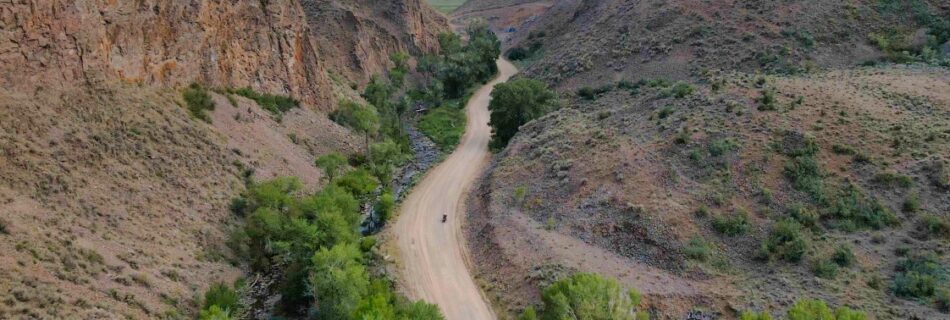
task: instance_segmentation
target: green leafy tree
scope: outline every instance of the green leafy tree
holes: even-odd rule
[[[347,319],[357,308],[363,296],[367,294],[370,284],[368,275],[361,261],[362,255],[358,248],[355,244],[338,244],[329,249],[324,248],[314,254],[312,261],[313,269],[310,277],[310,281],[319,311],[319,319]]]
[[[198,319],[201,320],[229,320],[233,319],[229,314],[228,310],[226,310],[216,305],[213,305],[206,309],[200,311]]]
[[[296,201],[294,196],[302,187],[301,181],[294,177],[280,177],[272,180],[257,184],[252,185],[247,192],[250,201],[249,208],[252,211],[258,208],[264,207],[273,209],[281,212],[285,212],[291,209]]]
[[[389,72],[389,79],[394,89],[402,88],[405,82],[405,75],[409,72],[409,68],[408,61],[410,57],[408,53],[402,51],[394,53],[389,57],[394,66]]]
[[[362,197],[367,195],[374,191],[379,184],[379,182],[376,177],[371,174],[369,170],[361,168],[359,169],[353,170],[346,173],[335,181],[336,185],[341,187],[355,196]]]
[[[528,306],[524,311],[519,317],[518,320],[537,320],[539,319],[536,311],[534,307]]]
[[[327,176],[329,181],[333,181],[334,178],[340,174],[342,170],[346,167],[347,163],[347,159],[341,154],[337,152],[333,152],[320,157],[315,162],[318,167],[322,169]]]
[[[239,302],[239,298],[237,293],[227,285],[219,282],[212,285],[205,294],[204,301],[204,305],[203,309],[209,309],[213,306],[217,306],[224,310],[237,310],[240,305]]]
[[[496,85],[491,95],[492,99],[489,106],[491,113],[490,124],[494,131],[492,146],[496,148],[503,148],[518,131],[520,126],[534,119],[538,118],[555,109],[557,102],[557,95],[542,82],[531,79],[522,79]]]
[[[543,309],[541,318],[547,320],[583,319],[592,320],[623,320],[646,319],[647,314],[636,312],[636,308],[640,301],[639,293],[635,291],[623,292],[615,280],[605,278],[595,274],[587,273],[578,273],[568,278],[559,280],[543,291],[542,295]]]
[[[437,306],[420,301],[398,306],[399,320],[443,320],[444,318]]]
[[[373,105],[365,105],[348,100],[344,100],[336,111],[331,114],[331,119],[338,123],[364,134],[366,151],[368,154],[369,150],[370,139],[376,135],[380,128],[380,120],[378,112]]]
[[[398,166],[404,163],[408,160],[406,156],[402,151],[400,145],[389,139],[370,145],[370,151],[371,169],[379,181],[385,182],[390,180],[393,170]]]

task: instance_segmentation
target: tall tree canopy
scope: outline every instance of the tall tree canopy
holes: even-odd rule
[[[496,85],[491,95],[492,99],[489,106],[491,112],[490,124],[493,129],[492,147],[501,149],[506,146],[510,140],[518,131],[520,126],[532,120],[542,116],[555,109],[557,105],[557,95],[542,82],[531,79],[522,79]]]

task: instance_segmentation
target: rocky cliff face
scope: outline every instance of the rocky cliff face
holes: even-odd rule
[[[105,1],[4,0],[0,9],[0,82],[3,86],[27,90],[41,86],[70,86],[97,78],[118,78],[127,82],[164,86],[178,86],[196,81],[219,87],[237,87],[250,86],[261,91],[291,94],[305,103],[326,110],[335,105],[328,72],[343,75],[351,82],[363,82],[371,75],[385,70],[391,53],[399,51],[414,53],[430,52],[437,48],[437,33],[446,27],[445,19],[418,0],[392,1],[333,1],[325,0],[291,1]]]

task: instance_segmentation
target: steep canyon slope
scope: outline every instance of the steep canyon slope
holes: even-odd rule
[[[355,88],[390,66],[389,56],[397,51],[420,54],[438,50],[437,33],[447,28],[445,19],[420,1],[104,1],[0,0],[0,219],[0,291],[9,293],[0,302],[0,318],[150,318],[194,312],[195,296],[214,281],[232,281],[240,272],[230,260],[225,245],[229,225],[236,221],[227,208],[231,198],[243,189],[245,176],[261,179],[282,175],[298,175],[310,189],[320,186],[322,173],[312,165],[315,157],[332,151],[353,152],[360,143],[352,132],[326,119],[341,97],[356,97]],[[219,91],[210,93],[216,106],[207,123],[188,115],[180,90],[192,82],[219,89],[246,87],[265,93],[290,95],[302,104],[277,118],[249,99]]]

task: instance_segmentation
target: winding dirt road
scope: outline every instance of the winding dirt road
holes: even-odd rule
[[[504,82],[517,72],[516,67],[501,58],[497,63],[499,68],[499,75],[475,93],[466,105],[467,121],[466,132],[456,150],[442,163],[428,173],[409,195],[401,207],[399,216],[393,230],[399,250],[402,278],[411,298],[420,299],[438,305],[448,320],[474,319],[483,320],[496,318],[489,304],[485,299],[467,267],[467,250],[461,229],[464,217],[464,196],[474,181],[482,172],[490,156],[488,149],[491,131],[488,125],[490,93],[495,84]],[[443,213],[449,215],[446,223],[441,222]]]

